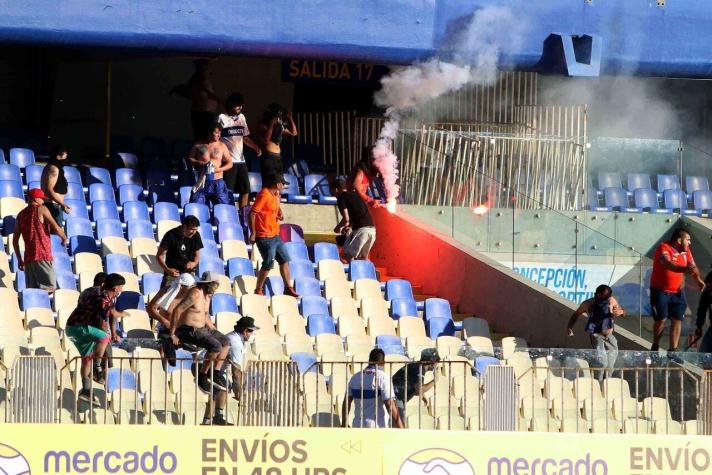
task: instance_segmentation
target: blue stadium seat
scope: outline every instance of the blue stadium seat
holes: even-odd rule
[[[307,247],[305,243],[301,242],[286,242],[285,246],[289,254],[291,260],[300,260],[309,261],[309,256]]]
[[[376,347],[380,348],[386,355],[391,354],[405,355],[405,351],[402,345],[400,337],[391,335],[376,335]]]
[[[2,236],[9,236],[14,233],[14,229],[16,224],[16,216],[5,216],[2,221]]]
[[[48,294],[45,290],[37,289],[27,289],[27,288],[22,291],[22,310],[26,310],[30,308],[44,308],[51,309],[50,299]]]
[[[452,319],[451,308],[449,303],[447,300],[440,298],[428,298],[425,302],[424,316],[426,320],[433,318],[443,318]]]
[[[217,293],[212,296],[210,310],[210,315],[215,315],[220,312],[238,312],[238,307],[235,296],[231,294],[221,293]]]
[[[239,219],[237,213],[237,211],[234,205],[218,204],[213,207],[213,214],[214,224],[219,226],[222,223],[239,223]]]
[[[598,174],[598,189],[613,188],[622,188],[622,183],[620,173],[600,172]]]
[[[133,291],[122,291],[120,295],[116,298],[116,309],[120,311],[131,309],[145,310],[145,303],[143,295],[137,292]]]
[[[294,279],[295,287],[296,292],[303,298],[305,297],[314,296],[321,297],[321,284],[317,279],[313,278],[306,278],[303,277]]]
[[[69,245],[70,251],[72,255],[76,255],[78,253],[83,252],[98,253],[96,242],[93,237],[82,235],[76,235],[69,238]]]
[[[406,280],[400,279],[391,279],[386,282],[385,289],[385,298],[390,301],[396,298],[409,299],[413,300],[414,298],[412,287],[410,282]]]
[[[329,308],[327,300],[325,298],[318,296],[302,296],[300,306],[301,310],[301,314],[306,318],[313,314],[329,315]]]
[[[391,306],[390,311],[392,319],[398,319],[405,316],[418,317],[418,311],[416,301],[412,299],[406,298],[396,298],[391,301]]]
[[[657,189],[658,193],[663,193],[667,190],[676,190],[680,189],[680,181],[678,175],[657,174],[657,183],[658,187]]]
[[[271,297],[275,295],[284,295],[284,283],[283,279],[279,276],[270,276],[266,281],[264,287],[264,292],[267,297]]]
[[[0,164],[0,180],[5,181],[14,181],[22,184],[22,179],[20,170],[18,166],[11,164]]]
[[[181,186],[179,189],[179,201],[180,205],[184,207],[184,206],[190,202],[190,200],[192,193],[192,186]]]
[[[327,259],[340,260],[339,252],[337,246],[332,243],[322,242],[318,242],[314,244],[314,262],[318,263],[320,260]]]
[[[102,218],[96,220],[96,226],[97,238],[100,242],[104,237],[119,237],[123,238],[124,236],[121,222],[116,219],[112,219]]]
[[[591,211],[608,211],[607,207],[601,206],[599,199],[599,191],[589,187],[588,192],[588,199],[587,208]]]
[[[169,374],[174,371],[185,370],[190,370],[193,363],[193,355],[188,351],[182,348],[178,348],[176,351],[176,360],[175,365],[166,364],[166,369]]]
[[[2,164],[7,163],[5,155],[5,153],[1,147],[0,150],[0,164]]]
[[[125,272],[130,273],[134,273],[132,258],[130,256],[122,254],[109,254],[105,256],[105,270],[107,274]]]
[[[139,185],[131,184],[125,184],[120,186],[119,187],[119,202],[123,205],[128,202],[134,202],[132,201],[140,202],[144,201],[143,191],[143,187]]]
[[[208,206],[203,204],[195,203],[189,203],[184,206],[184,216],[194,216],[198,218],[200,222],[209,222],[210,218],[210,210]]]
[[[76,168],[72,166],[64,166],[63,168],[65,175],[66,180],[67,179],[68,183],[76,183],[80,185],[84,185],[82,180],[80,171]]]
[[[180,222],[181,220],[179,210],[176,204],[169,202],[156,202],[153,211],[154,223],[158,224],[157,223],[162,220],[171,220]]]
[[[67,235],[69,237],[82,235],[92,237],[94,236],[91,223],[88,219],[71,217],[68,217],[65,222],[65,226]]]
[[[74,274],[70,271],[71,272],[61,271],[56,272],[57,287],[60,289],[77,290],[77,283]]]
[[[608,211],[637,212],[641,211],[639,209],[630,207],[627,192],[622,188],[614,188],[610,187],[605,189],[604,190],[604,201]]]
[[[35,163],[35,157],[34,153],[31,149],[25,148],[11,148],[9,151],[9,160],[10,164],[14,165],[20,168],[24,168]]]
[[[295,352],[290,355],[290,360],[295,362],[297,366],[299,373],[303,374],[307,372],[318,372],[317,358],[313,353],[301,352]]]
[[[41,188],[41,182],[37,181],[32,181],[27,184],[27,190],[29,190],[37,188]]]
[[[44,165],[33,164],[25,167],[25,183],[29,184],[33,182],[41,182],[41,178],[43,171]]]
[[[123,218],[125,223],[128,223],[133,220],[137,220],[150,221],[150,216],[147,204],[141,201],[128,201],[123,204]]]
[[[690,198],[696,191],[710,191],[708,180],[706,176],[687,176],[685,180],[686,182],[686,192]]]
[[[316,174],[309,174],[304,179],[305,194],[311,196],[317,196],[319,204],[336,204],[336,198],[331,195],[329,188],[329,183],[325,176]]]
[[[300,259],[293,259],[290,251],[290,261],[289,263],[290,275],[292,279],[314,278],[315,276],[313,265],[311,261]]]
[[[140,237],[144,237],[148,238],[155,239],[152,223],[150,221],[138,220],[128,220],[127,225],[127,235],[129,240]]]
[[[369,261],[365,260],[353,260],[350,265],[349,280],[354,281],[361,279],[370,279],[377,280],[377,277],[375,267],[373,263]]]
[[[224,268],[223,261],[218,259],[204,258],[202,256],[199,262],[198,271],[199,275],[201,275],[207,271],[213,271],[218,273],[222,275],[224,274]]]
[[[111,201],[115,202],[115,196],[113,186],[101,183],[95,183],[90,185],[89,186],[89,202],[92,203],[96,201]]]
[[[135,154],[126,152],[119,152],[116,154],[124,168],[131,169],[137,169],[139,163],[138,158]]]
[[[65,195],[65,200],[69,200],[68,199],[80,201],[86,205],[86,199],[82,185],[80,183],[68,182],[67,191]]]
[[[71,209],[69,213],[68,212],[68,217],[80,218],[89,220],[89,213],[86,204],[83,200],[79,200],[65,199],[65,204],[69,205]]]
[[[201,222],[199,228],[199,232],[204,243],[207,241],[215,242],[215,236],[210,222]]]
[[[455,336],[455,331],[454,322],[449,318],[430,318],[426,323],[426,333],[430,338],[435,339],[440,336]]]
[[[639,189],[652,189],[650,178],[648,174],[637,173],[627,174],[627,188],[629,192],[634,192]]]
[[[56,272],[73,272],[72,264],[70,256],[67,254],[66,250],[62,253],[53,253],[53,265]]]
[[[173,186],[167,185],[154,185],[149,188],[149,193],[150,203],[155,204],[161,202],[165,202],[170,203],[177,204],[177,200]]]
[[[142,185],[140,176],[138,170],[131,168],[119,168],[115,170],[115,178],[116,186],[119,187],[122,185]]]
[[[284,176],[285,179],[289,184],[285,186],[284,190],[282,192],[282,196],[286,196],[287,202],[289,203],[304,204],[308,204],[312,202],[312,197],[308,195],[301,194],[299,187],[299,183],[297,177],[289,173],[285,173]]]
[[[243,230],[242,226],[238,223],[234,222],[222,222],[218,227],[218,241],[222,242],[226,240],[238,240],[245,241],[244,237]]]
[[[26,284],[25,275],[24,271],[17,269],[15,271],[15,285],[14,287],[16,292],[19,293],[23,292],[26,288]]]
[[[262,184],[261,173],[249,172],[248,175],[249,176],[250,188],[251,193],[258,193],[262,188]]]
[[[221,259],[218,246],[214,241],[206,240],[202,242],[204,247],[199,251],[201,252],[200,256],[202,260],[202,258],[206,258],[218,260],[222,260]]]
[[[92,217],[95,222],[99,219],[112,219],[119,220],[119,215],[117,205],[114,201],[99,200],[101,201],[93,201],[91,205],[92,209]]]
[[[688,209],[687,196],[685,192],[679,189],[667,189],[664,193],[664,202],[665,208],[674,211],[679,210],[679,213],[687,215],[697,214],[697,211],[693,209]]]
[[[307,319],[307,328],[309,336],[316,336],[323,333],[336,334],[335,324],[333,319],[330,315],[312,314]]]
[[[0,198],[7,197],[13,197],[17,198],[24,199],[23,191],[21,182],[15,181],[4,180],[0,180]]]
[[[148,295],[157,292],[161,289],[161,285],[163,277],[163,274],[155,272],[146,272],[141,277],[141,286],[143,295]]]
[[[698,190],[693,193],[693,199],[694,207],[697,211],[702,212],[706,212],[709,214],[710,210],[712,210],[712,191],[706,190]]]
[[[146,185],[149,189],[154,186],[166,186],[171,185],[170,173],[166,170],[154,168],[148,171],[146,175]]]
[[[89,167],[87,170],[87,184],[91,187],[92,184],[103,184],[107,185],[111,187],[113,185],[110,173],[108,169],[100,167]]]
[[[61,239],[59,236],[53,234],[50,236],[53,256],[56,256],[60,254],[67,255],[67,250],[66,246],[62,244]]]
[[[109,368],[106,377],[106,390],[109,394],[113,391],[121,389],[132,390],[137,390],[137,382],[135,374],[125,366],[129,366],[129,361],[124,361],[122,365],[117,362],[116,366],[124,366],[123,368]],[[123,401],[127,403],[131,401]]]
[[[501,361],[495,357],[489,356],[480,356],[475,359],[475,370],[479,378],[483,378],[484,377],[489,366],[497,366],[501,365]]]
[[[635,207],[653,213],[669,214],[671,211],[667,209],[660,209],[659,206],[658,195],[653,189],[644,189],[635,189],[634,196]]]
[[[238,257],[234,257],[227,260],[228,269],[228,275],[230,280],[234,280],[238,276],[243,275],[254,276],[255,274],[252,263],[249,259]]]

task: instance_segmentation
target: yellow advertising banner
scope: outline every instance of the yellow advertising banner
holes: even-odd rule
[[[712,439],[704,436],[650,436],[520,433],[281,428],[42,425],[19,425],[5,424],[0,427],[0,473],[10,475],[43,474],[155,474],[226,475],[381,475],[633,475],[712,474]]]

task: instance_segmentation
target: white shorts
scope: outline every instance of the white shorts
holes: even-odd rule
[[[366,259],[376,240],[376,228],[372,226],[368,226],[357,229],[351,232],[347,237],[343,247],[343,253],[345,258],[350,259]]]

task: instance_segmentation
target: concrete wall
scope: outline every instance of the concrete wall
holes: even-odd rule
[[[575,309],[574,305],[554,292],[532,282],[495,261],[467,248],[434,228],[400,211],[394,215],[384,210],[378,210],[373,213],[378,231],[378,237],[372,256],[375,262],[388,268],[389,273],[402,276],[423,287],[424,292],[442,297],[457,305],[460,312],[474,314],[489,321],[497,331],[523,337],[533,346],[550,347],[590,347],[581,322],[574,338],[566,338],[565,333],[566,322]],[[626,349],[640,349],[642,342],[634,338],[632,334],[623,330],[619,332],[620,347]]]

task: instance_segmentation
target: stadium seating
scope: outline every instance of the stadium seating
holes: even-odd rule
[[[20,168],[24,168],[35,163],[35,157],[34,153],[31,149],[23,148],[11,148],[9,151],[9,163],[16,166]]]

